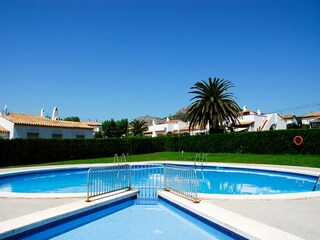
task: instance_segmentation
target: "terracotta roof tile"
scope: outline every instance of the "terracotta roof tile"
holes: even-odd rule
[[[316,117],[320,117],[320,112],[313,112],[309,113],[305,115],[302,116],[302,118]]]
[[[102,123],[100,122],[93,122],[89,121],[91,122],[80,122],[89,126],[102,126]]]
[[[7,129],[1,126],[0,127],[0,132],[5,133],[10,133]]]
[[[236,122],[235,126],[239,126],[250,125],[255,122],[253,121],[241,121],[237,123]]]
[[[293,114],[287,114],[285,115],[279,115],[284,119],[291,119],[295,117],[295,115]]]
[[[44,127],[69,128],[74,128],[87,129],[91,129],[93,128],[84,123],[80,122],[76,122],[57,120],[52,120],[38,115],[34,115],[17,113],[10,113],[9,115],[5,116],[2,117],[5,118],[5,119],[18,125],[41,126]]]
[[[197,124],[195,127],[190,129],[191,131],[200,130],[207,130],[204,128],[200,128],[199,124],[198,126]],[[189,131],[189,126],[186,126],[182,128],[181,127],[180,131]]]
[[[182,120],[170,120],[163,123],[177,123]]]

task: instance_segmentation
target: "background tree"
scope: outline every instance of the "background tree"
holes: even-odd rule
[[[80,118],[77,116],[70,116],[65,118],[62,120],[67,121],[80,122]]]
[[[107,137],[108,138],[121,137],[127,135],[128,127],[128,121],[127,119],[123,119],[119,121],[116,121],[113,119],[109,120],[107,120],[102,123],[103,136]]]
[[[209,134],[222,132],[223,130],[222,126],[226,123],[230,123],[234,124],[238,121],[237,118],[239,117],[241,109],[238,105],[233,99],[233,94],[227,91],[234,86],[230,81],[218,78],[209,78],[208,82],[202,81],[203,82],[198,82],[192,87],[190,93],[196,95],[189,101],[193,101],[188,110],[187,120],[190,121],[190,128],[194,128],[197,124],[204,128],[209,123]]]
[[[103,138],[103,133],[101,132],[97,132],[94,134],[94,138]]]
[[[135,136],[140,136],[144,134],[142,133],[148,129],[147,124],[144,120],[142,120],[134,119],[130,124],[132,134]]]

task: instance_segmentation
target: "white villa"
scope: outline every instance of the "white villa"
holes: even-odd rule
[[[320,117],[319,117],[314,120],[310,121],[310,128],[320,128]]]
[[[237,123],[235,127],[235,131],[249,131],[249,132],[253,131],[257,131],[276,130],[287,129],[287,123],[280,115],[276,113],[266,114],[261,114],[260,110],[257,111],[257,113],[251,110],[248,110],[246,106],[245,107],[244,105],[242,113],[241,111],[241,117],[239,117],[239,123]]]
[[[181,120],[170,120],[168,117],[165,122],[161,124],[156,124],[154,119],[152,122],[152,125],[148,126],[148,130],[144,133],[145,136],[149,136],[156,137],[161,135],[165,135],[169,133],[179,134],[188,133],[189,133],[189,123],[185,122]],[[196,127],[196,128],[190,130],[190,135],[202,134],[206,134],[208,131],[208,129],[201,129],[200,127]]]
[[[40,115],[36,115],[16,113],[10,113],[5,109],[0,115],[0,137],[5,139],[22,138],[58,138],[62,139],[71,138],[93,138],[94,130],[94,126],[88,124],[83,122],[77,122],[65,121],[59,120],[59,115],[58,110],[55,106],[51,119],[46,117],[42,109]]]
[[[266,114],[262,114],[259,109],[257,113],[253,111],[247,109],[246,105],[242,111],[237,123],[234,129],[236,132],[247,131],[259,131],[274,130],[287,129],[287,122],[280,115],[276,113]],[[170,120],[168,117],[165,122],[161,124],[156,124],[153,119],[152,125],[148,126],[148,130],[143,135],[155,137],[162,135],[165,135],[169,133],[174,133],[178,134],[189,133],[189,123],[185,122],[181,120]],[[190,129],[190,135],[208,134],[209,130],[208,124],[205,128],[200,128],[199,126],[193,129]]]
[[[320,117],[320,112],[312,112],[307,114],[306,114],[301,117],[302,119],[302,124],[310,124],[310,122],[314,121],[318,118]]]
[[[291,124],[298,125],[298,120],[296,116],[294,115],[296,114],[288,114],[284,115],[281,115],[281,116],[285,121],[286,119],[287,124]]]

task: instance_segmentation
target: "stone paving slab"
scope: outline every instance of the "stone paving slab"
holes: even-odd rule
[[[320,205],[320,198],[310,198],[312,199],[294,200],[271,200],[267,201],[247,200],[205,200],[209,203],[220,207],[257,221],[282,230],[308,240],[318,240],[320,235],[320,225],[319,221]]]
[[[82,199],[69,198],[71,199],[65,198],[67,199],[36,199],[16,198],[0,198],[0,222],[4,221],[25,215],[39,211],[59,206],[73,202],[81,200]]]

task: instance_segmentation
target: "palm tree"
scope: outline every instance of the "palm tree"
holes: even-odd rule
[[[197,125],[203,127],[209,124],[209,134],[216,133],[224,131],[219,127],[226,123],[231,123],[235,124],[239,120],[237,119],[240,114],[240,108],[237,103],[233,99],[233,93],[228,92],[229,88],[234,87],[234,86],[230,81],[218,78],[209,78],[208,82],[203,81],[201,82],[197,82],[191,89],[194,91],[190,91],[191,94],[197,94],[189,100],[194,102],[188,107],[188,114],[187,119],[190,123],[189,129],[193,128]]]
[[[133,135],[136,136],[143,135],[143,132],[147,130],[148,128],[146,124],[148,124],[143,120],[134,119],[130,124],[131,126]]]

